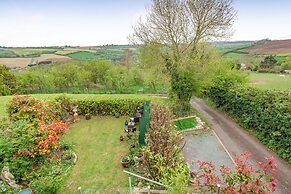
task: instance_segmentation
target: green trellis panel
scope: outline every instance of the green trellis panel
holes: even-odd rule
[[[141,145],[145,145],[145,138],[146,132],[150,125],[150,101],[145,101],[144,104],[143,116],[140,120],[139,127],[139,144]]]

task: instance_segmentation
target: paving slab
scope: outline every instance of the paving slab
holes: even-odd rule
[[[208,132],[210,133],[196,135],[188,134],[189,135],[184,135],[184,140],[186,143],[182,151],[183,154],[188,165],[191,171],[197,169],[197,165],[193,164],[193,161],[202,160],[209,161],[213,163],[215,165],[217,172],[219,171],[219,167],[223,165],[226,165],[230,167],[234,167],[233,163],[231,159],[217,138],[212,132]]]

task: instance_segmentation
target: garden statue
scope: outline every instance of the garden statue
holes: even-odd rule
[[[134,118],[134,122],[139,122],[139,120],[142,116],[142,112],[139,106],[138,108],[137,106],[136,113]]]
[[[131,132],[135,132],[136,130],[134,119],[135,118],[131,117],[129,122],[128,125],[128,130]]]
[[[72,111],[73,111],[74,122],[78,121],[79,119],[77,111],[79,110],[77,110],[78,106],[79,105],[76,105],[74,106]]]
[[[130,118],[130,121],[128,123],[128,127],[129,129],[133,129],[135,126],[134,118]]]
[[[1,172],[0,177],[3,181],[7,182],[8,185],[13,188],[17,188],[19,186],[15,183],[14,176],[9,172],[9,168],[6,166],[4,166]]]

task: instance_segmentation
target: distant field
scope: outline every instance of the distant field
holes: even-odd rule
[[[222,56],[233,59],[237,62],[240,63],[246,63],[246,64],[255,62],[258,64],[267,56],[271,54],[274,55],[279,64],[281,64],[286,61],[287,57],[291,56],[291,40],[275,40],[273,41],[250,42],[246,41],[238,42],[225,42],[217,43],[216,47],[217,47]]]
[[[279,74],[263,73],[251,73],[250,75],[251,85],[258,88],[265,89],[288,90],[291,90],[291,75],[280,76]]]
[[[245,51],[249,53],[264,54],[278,54],[287,53],[291,53],[291,39],[289,40],[278,40],[266,41],[261,44],[258,44],[248,48],[247,48],[242,51]]]
[[[18,67],[23,68],[27,67],[27,66],[31,61],[32,58],[0,58],[0,65],[4,65],[10,68],[14,68]]]
[[[3,49],[0,49],[0,58],[14,57],[18,56],[11,50]]]
[[[15,48],[11,49],[8,49],[13,52],[18,56],[22,57],[29,56],[38,56],[42,54],[51,54],[57,51],[57,49],[45,48]]]
[[[122,63],[125,61],[124,56],[129,57],[133,57],[137,55],[138,51],[138,46],[130,45],[105,45],[103,46],[93,46],[71,47],[53,47],[25,48],[27,47],[21,48],[0,48],[0,64],[3,64],[9,67],[14,68],[18,67],[22,68],[26,67],[30,63],[32,63],[38,60],[39,62],[48,54],[54,54],[49,57],[55,59],[51,61],[66,60],[66,58],[62,58],[58,57],[59,55],[68,57],[73,58],[87,60],[110,60],[117,63]]]
[[[83,59],[95,59],[97,58],[95,53],[90,52],[86,51],[80,51],[76,52],[68,54],[66,55],[72,58]]]
[[[3,65],[4,65],[10,68],[15,68],[19,67],[20,68],[24,68],[28,66],[28,65],[34,61],[40,62],[49,60],[54,62],[59,61],[63,61],[70,60],[71,58],[67,56],[63,56],[54,54],[43,54],[38,57],[33,58],[27,57],[29,58],[0,58],[0,64]]]
[[[67,56],[63,56],[54,54],[43,54],[39,57],[34,58],[39,62],[41,61],[50,60],[54,62],[57,61],[63,61],[70,60],[71,58]]]
[[[56,51],[55,55],[56,54],[63,55],[68,55],[74,53],[80,52],[81,51],[92,52],[96,52],[96,49],[82,48],[64,48],[64,49]]]

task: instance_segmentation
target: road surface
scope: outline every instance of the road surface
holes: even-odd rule
[[[258,161],[263,161],[265,157],[274,156],[275,160],[278,165],[277,173],[276,173],[275,177],[277,181],[276,193],[288,194],[289,193],[291,194],[291,164],[283,160],[276,155],[276,153],[270,150],[257,139],[248,132],[233,121],[232,119],[222,112],[215,109],[209,106],[199,98],[193,98],[191,101],[192,106],[193,106],[202,114],[204,118],[208,120],[211,125],[213,129],[228,151],[232,157],[234,157],[239,154],[245,151],[248,151],[253,154],[251,158],[253,162]]]

